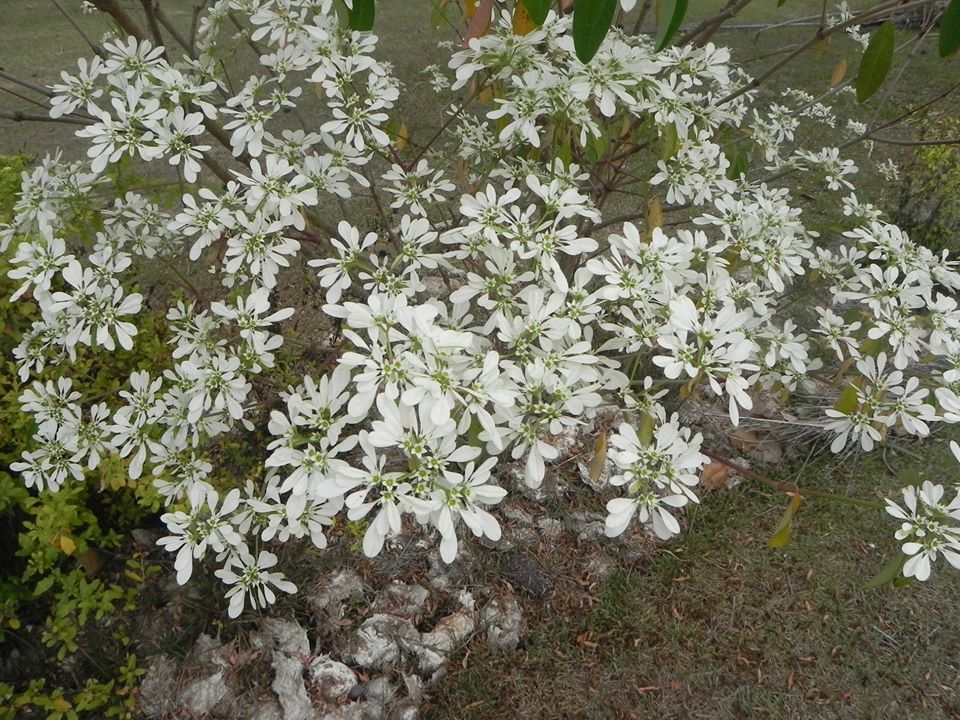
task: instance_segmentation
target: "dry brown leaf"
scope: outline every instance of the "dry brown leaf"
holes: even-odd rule
[[[727,478],[732,472],[732,468],[722,463],[714,461],[710,463],[702,470],[700,478],[700,485],[707,490],[717,490],[725,488]]]
[[[524,36],[530,33],[537,27],[530,15],[525,4],[517,1],[512,18],[512,28],[515,34],[519,36]]]
[[[481,37],[486,34],[490,26],[493,12],[494,0],[479,0],[475,13],[470,21],[463,39],[463,46],[468,48],[470,39]]]
[[[409,131],[405,123],[401,123],[395,139],[395,144],[398,152],[402,152],[407,147],[409,140]]]
[[[96,549],[91,547],[77,556],[77,562],[83,569],[88,577],[95,576],[100,569],[103,563],[101,556]]]
[[[831,78],[831,86],[834,87],[838,86],[843,80],[846,74],[848,65],[847,59],[843,58],[838,62],[833,71]]]

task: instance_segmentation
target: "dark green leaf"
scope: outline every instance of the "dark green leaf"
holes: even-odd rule
[[[618,6],[618,0],[578,0],[574,7],[573,26],[572,30],[576,54],[582,63],[588,63],[597,52],[612,23],[615,11]]]
[[[894,29],[892,21],[886,21],[873,34],[863,55],[856,80],[856,94],[859,102],[865,102],[879,89],[887,75],[891,66],[895,46]]]
[[[375,0],[353,0],[353,7],[350,13],[349,26],[351,30],[362,31],[371,31],[374,25],[375,11]]]
[[[551,0],[522,0],[531,18],[538,26],[542,25],[546,18],[551,4]]]
[[[906,560],[906,555],[899,553],[894,557],[864,586],[868,589],[877,588],[892,582],[898,577]]]
[[[946,57],[956,51],[960,46],[960,0],[952,0],[944,13],[941,20],[939,40],[939,53],[941,57]]]
[[[670,43],[680,26],[686,13],[689,0],[658,0],[657,9],[657,33],[655,43],[657,52],[661,51]]]
[[[786,2],[788,0],[778,0],[777,3],[777,7],[779,7],[783,6]]]

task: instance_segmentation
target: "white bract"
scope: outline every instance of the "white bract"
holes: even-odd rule
[[[607,535],[619,535],[636,519],[664,539],[680,532],[680,508],[696,500],[703,439],[673,411],[684,397],[718,403],[733,425],[752,410],[757,393],[827,398],[812,411],[836,453],[854,445],[868,450],[892,433],[925,436],[932,421],[960,422],[960,311],[951,295],[960,288],[955,262],[918,245],[851,194],[858,167],[835,147],[796,147],[799,126],[835,126],[832,110],[802,93],[786,92],[778,104],[763,106],[722,47],[676,47],[656,54],[649,39],[612,30],[588,66],[576,59],[568,18],[550,13],[543,27],[517,37],[507,16],[452,55],[448,88],[484,110],[451,109],[445,131],[431,147],[395,143],[400,82],[377,56],[377,37],[341,29],[331,0],[216,0],[201,14],[195,58],[122,36],[52,88],[51,116],[85,113],[89,163],[62,163],[54,156],[24,174],[15,218],[0,236],[17,284],[12,300],[32,299],[40,313],[13,353],[25,389],[20,401],[38,424],[34,444],[13,467],[32,488],[51,490],[81,480],[111,452],[126,460],[132,480],[154,483],[170,510],[163,516],[180,583],[211,550],[221,564],[231,617],[296,590],[275,567],[278,555],[257,545],[305,538],[324,549],[331,524],[358,521],[367,556],[416,524],[434,532],[443,561],[454,561],[465,531],[496,542],[502,533],[494,511],[507,494],[510,467],[532,488],[541,484],[560,455],[559,439],[589,428],[599,411],[618,410],[620,422],[611,436]],[[889,509],[901,521],[907,574],[924,580],[938,554],[957,565],[956,503],[928,483]],[[116,397],[86,398],[67,361],[136,347],[143,313],[160,311],[171,354],[130,374]],[[730,138],[793,182],[822,183],[847,230],[831,238],[810,230],[792,192],[731,169]],[[130,156],[190,182],[177,203],[129,193],[104,202],[111,166]],[[264,53],[250,78],[227,83],[217,54],[242,18]],[[632,218],[607,228],[600,210],[613,167],[647,198]],[[143,268],[168,269],[192,299],[134,290]],[[222,463],[225,437],[240,438],[259,466],[253,477],[237,477]],[[784,312],[801,283],[814,283],[817,322],[806,330]],[[350,222],[359,212],[327,222],[350,207],[380,208],[380,227]],[[313,121],[299,130],[286,126],[296,116]],[[221,139],[229,152],[211,153]]]

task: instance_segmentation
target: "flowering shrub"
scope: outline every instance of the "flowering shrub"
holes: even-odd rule
[[[589,425],[599,412],[616,408],[622,421],[596,448],[612,465],[606,534],[616,536],[636,519],[665,539],[681,531],[677,510],[696,500],[704,440],[676,411],[685,398],[720,403],[735,426],[763,392],[803,407],[835,452],[872,448],[891,434],[926,436],[933,421],[960,421],[960,276],[952,260],[918,245],[852,192],[857,165],[838,148],[799,144],[803,127],[863,139],[865,127],[840,127],[829,105],[798,91],[766,104],[723,47],[682,45],[657,52],[649,39],[613,29],[587,64],[576,55],[570,19],[549,11],[542,25],[520,35],[510,13],[495,14],[493,26],[453,51],[448,70],[430,69],[431,82],[460,97],[432,141],[416,145],[393,117],[403,85],[377,56],[376,36],[343,28],[330,0],[216,0],[200,15],[196,42],[181,53],[156,45],[125,15],[124,31],[52,88],[51,116],[79,121],[90,162],[64,163],[55,155],[25,173],[15,218],[2,230],[2,249],[12,249],[13,298],[36,302],[40,315],[13,351],[24,388],[19,402],[36,423],[34,443],[13,466],[30,489],[54,491],[81,480],[109,456],[123,458],[132,481],[151,482],[167,505],[165,539],[182,584],[208,556],[220,563],[232,617],[296,591],[264,545],[302,538],[325,548],[325,529],[342,518],[364,522],[362,550],[371,557],[413,522],[434,532],[443,560],[453,562],[464,535],[501,537],[495,509],[515,477],[535,489],[559,455],[556,438]],[[959,501],[943,504],[944,487],[927,483],[888,508],[903,524],[904,573],[924,580],[936,555],[958,564]],[[129,350],[141,341],[141,315],[161,310],[171,354],[131,373],[115,397],[88,397],[70,375],[77,358]],[[130,158],[174,171],[189,185],[174,199],[112,190],[104,171]],[[258,49],[257,64],[245,82],[228,84],[218,59],[236,19]],[[793,188],[822,182],[843,228],[823,235],[811,229]],[[234,477],[214,440],[229,433],[247,436],[263,467],[252,477]],[[379,228],[350,221],[359,206],[366,199],[381,213]],[[603,219],[602,208],[616,194],[629,198],[628,217]],[[156,273],[179,286],[161,298],[143,288]],[[290,128],[291,110],[312,105],[304,128]],[[315,290],[323,294],[322,313],[298,310]],[[816,313],[788,313],[801,290]]]

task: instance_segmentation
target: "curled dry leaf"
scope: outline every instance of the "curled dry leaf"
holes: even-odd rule
[[[728,466],[720,462],[712,461],[702,470],[700,478],[700,486],[707,490],[717,490],[725,488],[728,476],[734,471]]]

